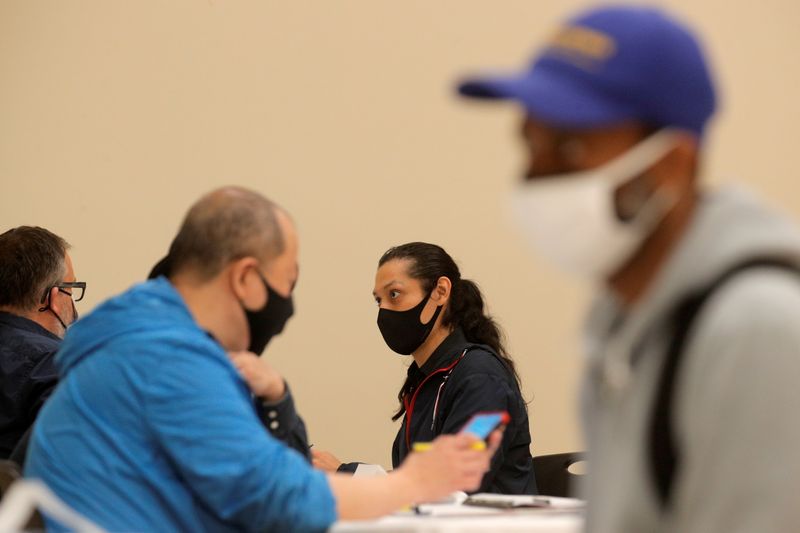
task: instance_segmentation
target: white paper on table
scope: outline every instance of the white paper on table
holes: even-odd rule
[[[416,507],[416,514],[445,517],[450,516],[495,515],[522,512],[543,512],[552,511],[572,513],[581,511],[585,506],[585,501],[576,499],[546,496],[516,495],[508,495],[485,493],[479,493],[469,497],[498,504],[498,506],[465,505],[463,502],[466,498],[460,501],[421,504]]]
[[[358,464],[356,469],[353,475],[355,477],[373,477],[384,476],[388,474],[380,465],[372,464]]]

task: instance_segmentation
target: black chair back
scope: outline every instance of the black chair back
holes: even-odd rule
[[[533,457],[533,466],[538,490],[540,494],[561,497],[568,497],[572,496],[571,490],[575,489],[576,483],[580,478],[582,474],[574,474],[569,471],[570,466],[585,460],[583,452],[570,452]]]

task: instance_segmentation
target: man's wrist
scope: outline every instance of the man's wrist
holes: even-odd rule
[[[426,499],[425,495],[421,494],[421,491],[424,491],[424,487],[419,481],[412,470],[407,464],[389,473],[389,478],[392,479],[393,491],[398,495],[402,495],[402,500],[404,505],[412,505],[417,503]]]
[[[275,401],[266,400],[260,397],[254,397],[259,417],[272,434],[279,437],[286,434],[297,424],[298,417],[296,413],[290,387],[286,385],[283,397]]]
[[[279,384],[261,394],[256,395],[261,401],[271,403],[278,403],[282,401],[286,398],[288,389],[285,380],[281,379]]]

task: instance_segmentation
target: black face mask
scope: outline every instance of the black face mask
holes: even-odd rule
[[[274,290],[260,272],[256,270],[267,291],[268,297],[266,305],[261,309],[257,311],[244,310],[247,318],[250,335],[250,342],[249,351],[260,355],[264,350],[272,337],[281,333],[286,323],[293,314],[294,310],[292,297],[283,297]]]
[[[405,311],[395,311],[381,308],[378,313],[377,324],[386,343],[394,352],[403,355],[409,355],[422,345],[434,327],[442,306],[438,306],[431,319],[425,324],[421,323],[421,314],[430,296],[421,301],[417,306]]]

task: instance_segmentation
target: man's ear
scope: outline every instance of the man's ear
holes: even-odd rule
[[[240,301],[245,308],[249,310],[254,310],[262,308],[266,305],[267,293],[263,284],[257,271],[259,264],[255,258],[251,257],[245,257],[232,262],[227,268],[227,275],[231,289],[236,299]]]
[[[696,185],[698,166],[699,139],[694,135],[688,132],[678,134],[675,146],[651,171],[657,178],[658,186],[678,194]]]
[[[47,309],[49,303],[49,306],[54,312],[59,313],[62,309],[62,307],[59,303],[59,299],[57,298],[58,292],[58,287],[51,287],[44,300],[39,307],[39,311],[43,311]]]
[[[675,146],[659,161],[639,177],[615,189],[615,209],[620,220],[627,221],[636,217],[639,212],[656,193],[665,194],[676,199],[684,197],[687,192],[695,187],[696,179],[698,144],[697,138],[692,134],[687,132],[677,134]]]

